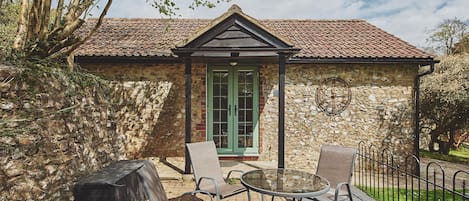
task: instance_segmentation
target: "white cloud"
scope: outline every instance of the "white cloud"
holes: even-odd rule
[[[212,9],[204,8],[200,8],[193,10],[187,8],[189,0],[176,0],[176,3],[181,6],[180,12],[183,18],[213,18],[217,17],[223,13],[233,4],[238,4],[246,14],[259,19],[277,19],[281,18],[288,19],[296,18],[301,19],[366,19],[371,23],[400,38],[414,45],[422,47],[426,45],[425,40],[428,36],[428,30],[430,30],[438,23],[445,19],[457,17],[461,19],[469,19],[469,12],[466,11],[469,6],[469,0],[428,0],[424,1],[418,0],[307,0],[233,0],[229,3],[223,3]],[[158,14],[157,9],[152,8],[145,0],[115,0],[107,17],[140,18],[157,18],[162,16]]]

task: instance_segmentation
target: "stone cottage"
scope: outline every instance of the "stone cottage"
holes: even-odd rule
[[[119,133],[131,138],[128,148],[136,157],[155,156],[165,157],[185,155],[184,142],[214,140],[220,157],[243,160],[265,160],[277,162],[279,167],[314,169],[322,143],[355,146],[362,141],[366,144],[390,149],[399,154],[412,153],[418,140],[416,133],[416,93],[418,89],[419,69],[424,66],[432,66],[435,62],[433,56],[363,20],[258,20],[244,13],[236,4],[216,19],[105,19],[102,26],[93,37],[76,52],[75,61],[85,70],[112,80],[125,82],[130,87],[142,85],[159,90],[159,100],[151,100],[152,93],[137,94],[142,100],[151,99],[144,107],[158,115],[146,119],[145,114],[128,118],[134,121],[150,121],[153,127],[143,134],[135,134],[136,128],[121,128]]]

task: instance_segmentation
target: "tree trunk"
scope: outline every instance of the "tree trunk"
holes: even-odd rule
[[[439,153],[446,155],[449,155],[449,153],[451,149],[452,145],[451,140],[451,131],[447,131],[440,137],[443,139],[439,139],[439,145],[440,145],[439,149]]]
[[[42,19],[41,22],[39,30],[39,40],[44,41],[42,40],[46,40],[47,36],[47,34],[49,31],[50,16],[51,6],[51,0],[43,0],[43,3],[41,9],[41,14],[40,18]]]
[[[446,155],[449,155],[449,153],[451,149],[451,144],[449,142],[441,141],[439,143],[440,148],[439,146],[439,153]]]
[[[23,48],[25,44],[26,37],[27,31],[28,14],[29,4],[29,0],[22,0],[20,6],[20,13],[19,11],[17,30],[13,45],[13,49],[19,50]]]
[[[438,134],[435,133],[438,133],[434,130],[430,132],[430,141],[428,147],[430,152],[436,152],[435,147],[434,147],[437,142],[439,145]]]
[[[448,135],[449,141],[449,149],[451,150],[457,148],[456,146],[455,148],[455,136],[456,138],[455,134],[456,136],[454,129],[451,129],[449,132],[449,137]],[[449,152],[448,153],[449,155]]]
[[[431,152],[435,152],[434,146],[435,142],[431,140],[430,141],[428,145],[428,150]]]
[[[64,0],[58,0],[57,5],[55,18],[54,23],[54,29],[58,29],[56,28],[61,27],[61,23],[63,10],[64,9],[63,4],[64,6]]]
[[[40,18],[41,13],[40,9],[42,8],[41,3],[42,5],[42,1],[40,0],[33,0],[33,2],[30,9],[28,20],[28,29],[27,27],[28,32],[27,33],[25,42],[27,42],[34,38],[36,38],[39,30],[40,28],[41,21]]]

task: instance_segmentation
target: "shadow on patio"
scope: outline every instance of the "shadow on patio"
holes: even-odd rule
[[[187,175],[181,174],[184,167],[184,157],[170,157],[166,158],[166,161],[161,161],[156,157],[147,159],[150,160],[154,163],[168,197],[171,200],[179,200],[176,198],[186,192],[192,191],[196,188],[193,179],[192,174]],[[257,169],[263,169],[276,168],[276,161],[242,161],[220,160],[224,176],[226,177],[228,171],[234,169],[246,171]],[[372,200],[368,196],[358,189],[352,186],[353,200],[359,200],[368,201]],[[231,201],[248,201],[246,194],[240,194],[235,196],[224,199],[222,200]],[[255,192],[251,192],[252,199],[253,201],[262,200],[260,194]],[[206,196],[197,196],[204,200],[211,200]],[[284,198],[276,197],[274,200],[285,200]],[[266,200],[270,200],[270,196],[266,196]]]

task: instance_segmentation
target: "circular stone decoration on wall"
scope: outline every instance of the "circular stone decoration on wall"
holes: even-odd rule
[[[330,77],[321,82],[317,90],[316,97],[316,102],[319,108],[323,111],[328,115],[334,115],[339,114],[347,108],[351,101],[351,90],[348,83],[344,80],[340,78],[336,77]]]

